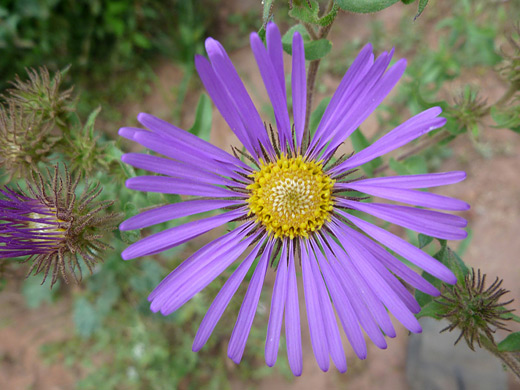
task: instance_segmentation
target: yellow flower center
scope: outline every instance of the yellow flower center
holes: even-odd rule
[[[38,242],[59,241],[65,237],[64,232],[67,230],[53,223],[39,222],[33,221],[29,221],[28,224],[29,228],[37,232],[44,234],[49,234],[46,236],[42,236],[42,238],[33,238],[32,241],[34,242]],[[29,218],[36,219],[41,219],[48,220],[62,224],[66,222],[61,220],[56,217],[53,218],[48,215],[33,212],[29,214]]]
[[[330,220],[329,214],[333,207],[332,192],[334,180],[324,174],[321,162],[311,161],[306,161],[300,156],[293,158],[282,156],[274,163],[265,164],[261,162],[260,170],[253,174],[254,182],[247,187],[252,192],[248,200],[250,210],[249,214],[255,214],[258,222],[263,224],[269,232],[273,233],[275,237],[288,237],[292,239],[299,236],[308,237],[308,233],[319,230],[326,220]]]

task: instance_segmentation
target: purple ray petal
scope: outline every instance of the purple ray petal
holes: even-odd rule
[[[339,220],[335,220],[339,225],[330,224],[329,226],[349,254],[353,264],[369,283],[371,288],[377,296],[398,320],[410,331],[419,334],[422,330],[420,325],[416,318],[413,314],[399,298],[395,292],[385,281],[381,276],[373,267],[371,263],[374,261],[371,254],[353,238],[354,230],[343,224]]]
[[[148,300],[151,302],[160,294],[167,290],[171,289],[175,285],[180,284],[183,280],[191,275],[195,274],[208,263],[212,261],[228,251],[244,238],[252,229],[255,226],[253,222],[248,224],[242,225],[205,245],[183,262],[168,275],[159,284],[149,295]]]
[[[332,169],[330,172],[336,174],[354,168],[372,160],[400,147],[425,134],[440,127],[444,126],[446,122],[445,118],[438,117],[442,111],[440,107],[433,107],[411,118],[385,135],[369,146],[342,163]]]
[[[269,241],[257,265],[250,282],[238,315],[237,320],[232,333],[228,347],[228,357],[238,364],[239,364],[242,358],[246,343],[257,308],[261,291],[268,265],[270,256],[273,248],[273,241]]]
[[[194,340],[192,350],[195,352],[200,350],[206,343],[229,303],[240,285],[255,259],[263,243],[262,239],[256,246],[225,283],[217,295],[204,317],[200,325]]]
[[[265,360],[267,365],[271,367],[276,363],[279,346],[279,342],[287,290],[287,239],[282,244],[282,250],[276,273],[276,278],[272,296],[270,313],[267,331],[265,349]]]
[[[234,133],[252,156],[256,159],[259,152],[255,148],[256,143],[251,140],[236,108],[234,103],[227,90],[215,72],[212,66],[208,60],[200,55],[195,55],[195,65],[200,78],[203,84],[215,105]]]
[[[203,199],[201,200],[194,200],[171,204],[155,208],[155,209],[145,211],[124,221],[119,228],[122,231],[140,229],[171,220],[200,213],[236,205],[243,203],[242,201],[238,200]]]
[[[351,183],[343,183],[335,184],[336,188],[352,189],[374,196],[418,206],[454,211],[462,211],[467,210],[471,207],[467,203],[458,199],[422,191],[388,187],[374,186],[363,184],[359,185],[356,181]]]
[[[333,272],[329,262],[335,261],[331,257],[326,260],[319,248],[315,248],[316,255],[324,278],[345,333],[357,356],[361,359],[365,359],[367,355],[367,350],[364,338],[358,323],[358,319],[352,306],[349,299],[337,279],[337,275]],[[318,237],[323,247],[323,240]]]
[[[354,216],[346,213],[345,217],[370,236],[406,259],[442,281],[450,284],[454,284],[458,281],[451,270],[434,258],[402,239],[383,229]]]
[[[190,146],[201,152],[218,160],[229,163],[233,165],[246,166],[245,164],[234,156],[189,132],[179,128],[171,124],[152,115],[144,113],[140,113],[137,118],[140,123],[154,132],[158,133],[158,134]]]
[[[346,358],[337,324],[336,317],[329,297],[329,293],[323,280],[323,277],[317,264],[317,257],[316,253],[321,253],[312,240],[309,240],[312,248],[309,251],[311,269],[318,292],[319,300],[324,323],[325,332],[327,340],[329,352],[332,359],[338,370],[343,373],[347,371],[347,365]]]
[[[137,153],[127,153],[122,156],[121,160],[126,163],[134,167],[165,175],[174,176],[172,177],[192,179],[203,182],[207,184],[238,186],[243,186],[243,185],[227,178],[222,177],[210,172],[202,170],[192,166],[168,159],[150,155]]]
[[[439,296],[440,292],[438,289],[391,254],[386,250],[366,236],[360,234],[356,237],[363,245],[366,249],[370,251],[375,258],[384,266],[413,287],[427,294],[434,296]]]
[[[365,179],[357,181],[356,184],[365,185],[395,188],[410,189],[427,188],[451,184],[458,183],[466,178],[466,173],[462,171],[454,171],[450,172],[434,173],[415,175],[389,176]]]
[[[127,188],[140,191],[173,194],[198,196],[213,197],[246,197],[246,194],[233,191],[228,189],[207,184],[192,180],[160,176],[143,176],[133,177],[125,182]]]
[[[349,294],[355,294],[356,298],[351,298],[351,303],[353,299],[357,299],[366,304],[366,306],[376,322],[383,331],[385,335],[392,338],[396,336],[395,330],[386,309],[381,301],[376,295],[372,289],[369,281],[365,277],[354,265],[351,255],[347,250],[342,248],[334,240],[328,240],[329,244],[336,255],[337,260],[339,261],[340,267],[335,267],[335,272],[339,275],[338,279],[342,281],[344,287],[351,288],[350,286],[353,282],[353,291],[344,290]],[[373,328],[364,328],[371,325],[367,319],[365,322],[360,322],[369,336],[373,340],[375,345],[383,345],[379,348],[386,348],[386,342],[381,343],[379,336],[379,329],[375,333]],[[357,315],[361,319],[360,311],[356,310]]]
[[[321,304],[318,288],[314,279],[311,268],[308,250],[303,240],[300,241],[301,251],[301,258],[305,301],[311,341],[313,351],[318,364],[321,370],[325,372],[329,370],[329,354],[327,338],[320,306]]]
[[[122,253],[122,259],[127,260],[172,248],[192,239],[245,214],[245,209],[241,209],[235,210],[201,220],[194,221],[168,229],[144,238],[139,241],[128,246]]]
[[[299,32],[295,32],[293,36],[292,49],[292,73],[291,78],[293,113],[293,117],[297,147],[300,148],[302,143],[306,116],[306,96],[307,92],[304,45],[303,40]]]
[[[300,322],[299,303],[297,282],[295,268],[294,255],[293,240],[289,240],[289,256],[288,275],[286,301],[285,318],[285,326],[287,350],[288,361],[292,372],[295,376],[300,376],[302,372],[303,364]]]
[[[291,144],[291,129],[287,106],[287,102],[279,82],[278,77],[264,45],[256,32],[250,34],[250,44],[263,80],[272,105],[277,123],[279,127],[278,129],[282,153],[286,151],[287,142]]]
[[[283,54],[283,50],[281,36],[280,32],[278,28],[274,22],[269,22],[266,27],[266,37],[267,49],[269,56],[274,69],[277,75],[284,97],[286,97],[285,78],[284,71]],[[294,90],[293,93],[294,96]]]
[[[161,301],[160,312],[164,315],[168,315],[177,310],[192,298],[209,284],[235,261],[242,254],[258,235],[257,232],[237,244],[230,250],[223,254],[213,261],[209,263],[198,272],[185,279],[179,284],[169,290],[163,293],[164,297],[158,296],[155,300]]]
[[[253,146],[259,150],[259,142],[270,152],[272,151],[267,132],[265,130],[262,120],[237,72],[222,45],[217,41],[209,37],[205,43],[206,50],[211,61],[211,65],[221,82],[223,87],[228,91],[228,95],[235,106],[243,124],[247,136]]]
[[[352,201],[345,199],[337,199],[338,204],[357,210],[361,211],[387,221],[415,231],[421,233],[438,238],[450,240],[459,240],[467,237],[467,232],[457,227],[453,227],[443,223],[439,223],[422,217],[421,213],[416,213],[408,210],[428,211],[430,210],[422,210],[409,207],[397,206],[401,208],[393,208],[392,205],[388,205],[377,203],[367,203]],[[341,214],[345,213],[341,211],[337,211]]]

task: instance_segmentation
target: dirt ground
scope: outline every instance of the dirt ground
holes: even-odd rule
[[[485,156],[475,148],[467,137],[463,136],[450,146],[454,156],[443,164],[442,170],[466,170],[467,178],[463,183],[439,189],[442,194],[457,197],[471,204],[472,209],[462,215],[468,219],[472,234],[472,241],[464,257],[466,264],[485,271],[492,280],[496,275],[504,279],[504,286],[509,289],[511,298],[520,297],[520,265],[518,261],[520,250],[518,235],[520,228],[520,181],[517,176],[520,165],[520,137],[512,132],[485,127],[481,141],[487,152]],[[63,390],[73,389],[78,373],[59,365],[48,365],[42,362],[39,354],[40,346],[48,342],[69,338],[73,331],[67,299],[54,306],[45,306],[37,310],[27,308],[17,286],[13,284],[0,294],[0,389]],[[303,326],[304,375],[290,382],[275,373],[257,384],[259,390],[379,389],[408,389],[404,371],[407,341],[407,331],[396,322],[397,338],[388,340],[388,350],[380,350],[369,343],[368,360],[359,361],[345,341],[349,366],[348,374],[340,374],[332,367],[329,373],[322,373],[314,361],[307,326]],[[128,118],[133,118],[142,110],[167,118],[171,112],[168,96],[183,76],[175,66],[164,63],[157,68],[158,81],[153,91],[142,104],[128,104],[122,109]],[[332,35],[335,50],[340,50],[346,39],[366,39],[369,33],[367,22],[373,18],[382,20],[389,29],[398,28],[401,12],[398,5],[376,15],[362,16],[341,15],[333,28]],[[258,103],[266,100],[266,94],[261,88],[261,80],[249,48],[244,48],[231,53],[231,58]],[[505,85],[492,73],[473,80],[470,74],[464,82],[475,82],[484,96],[493,102],[503,93]],[[212,136],[212,142],[226,149],[237,141],[219,114],[215,111]],[[322,80],[329,95],[341,79],[328,76]],[[251,384],[232,381],[232,387],[237,390],[243,389]],[[185,107],[194,107],[197,97],[189,95]],[[183,118],[184,125],[191,123],[193,112]],[[520,385],[511,379],[510,389],[520,389]],[[512,304],[520,312],[520,298]],[[375,131],[369,126],[376,121],[369,120],[368,132]],[[303,300],[300,312],[305,313]],[[274,282],[272,276],[267,284]]]

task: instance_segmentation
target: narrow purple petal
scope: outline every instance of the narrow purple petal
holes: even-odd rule
[[[237,320],[232,333],[228,347],[228,357],[233,360],[238,365],[242,358],[247,340],[254,318],[257,308],[261,291],[273,246],[273,242],[269,242],[264,251],[260,259],[254,272],[249,285],[238,315]]]
[[[286,97],[285,78],[284,71],[283,54],[283,50],[281,36],[280,32],[278,28],[274,22],[269,22],[266,27],[266,36],[267,50],[272,64],[275,71],[277,75],[280,86],[285,97]]]
[[[344,214],[345,217],[370,236],[406,259],[442,281],[450,284],[454,284],[458,281],[452,271],[440,262],[416,247],[410,244],[404,240],[381,228],[349,214]]]
[[[247,212],[243,209],[231,211],[201,220],[189,222],[163,231],[144,238],[139,241],[128,246],[122,253],[122,258],[125,260],[147,255],[172,248],[192,239],[245,214]]]
[[[243,203],[242,201],[238,200],[203,199],[201,200],[191,200],[163,206],[150,210],[145,211],[124,221],[119,228],[122,231],[140,229],[171,220],[200,213],[236,205]]]
[[[279,346],[279,342],[285,303],[286,302],[287,286],[287,240],[285,240],[282,245],[282,250],[276,274],[276,278],[272,296],[269,320],[267,330],[265,350],[265,360],[267,365],[271,367],[276,363]]]
[[[318,288],[314,279],[311,268],[308,250],[304,241],[300,241],[301,251],[301,258],[305,301],[311,341],[313,351],[318,364],[321,370],[325,372],[329,370],[329,355],[327,338],[320,306],[321,304]]]
[[[292,73],[291,78],[293,113],[293,119],[294,123],[296,140],[298,148],[300,148],[302,143],[306,116],[306,96],[307,92],[306,79],[305,58],[303,38],[298,31],[294,33],[292,45]]]
[[[217,295],[204,317],[200,325],[194,340],[192,350],[195,352],[200,350],[206,343],[229,303],[239,287],[258,254],[258,253],[263,243],[262,239],[239,266],[223,286]]]
[[[258,233],[250,236],[238,243],[229,251],[223,254],[203,268],[198,272],[183,280],[183,282],[163,294],[167,297],[166,299],[156,298],[157,300],[161,300],[160,311],[162,315],[168,315],[177,310],[192,298],[209,284],[235,261],[242,254],[258,235]]]
[[[132,177],[126,181],[126,187],[130,189],[148,192],[152,192],[172,194],[213,197],[245,197],[245,194],[232,191],[228,189],[207,184],[192,180],[160,176],[139,176],[137,177]]]
[[[334,251],[341,266],[335,268],[335,272],[342,276],[339,277],[344,284],[344,288],[348,284],[354,284],[353,293],[358,297],[350,299],[353,305],[352,299],[356,299],[364,303],[383,332],[389,337],[395,337],[396,335],[394,327],[386,309],[372,289],[369,282],[366,278],[355,266],[350,254],[346,248],[342,248],[333,240],[328,240],[329,244]],[[372,328],[367,329],[364,325],[371,326],[371,324],[366,321],[361,323],[368,335],[377,346],[381,346],[381,340],[378,338],[379,328],[376,334]],[[384,342],[380,348],[386,348],[386,342]],[[357,315],[361,319],[360,311],[356,310]],[[352,291],[345,292],[352,294]]]
[[[372,255],[365,249],[353,237],[354,230],[338,221],[340,225],[329,224],[329,226],[349,254],[353,264],[357,269],[369,282],[371,288],[377,296],[399,321],[411,332],[418,333],[422,331],[421,326],[413,314],[399,298],[395,292],[385,281],[377,271],[373,267],[371,264],[373,262]]]
[[[253,145],[255,145],[250,138],[237,110],[233,101],[224,85],[215,72],[212,66],[208,60],[200,55],[195,55],[195,65],[200,78],[203,84],[215,105],[234,133],[252,156],[258,159],[258,152]]]
[[[384,266],[394,273],[397,276],[413,287],[427,294],[434,296],[440,296],[440,291],[434,286],[391,254],[386,250],[366,236],[360,234],[356,238],[363,243],[364,247],[371,252],[374,257]]]
[[[317,289],[321,308],[329,352],[332,359],[338,370],[343,373],[347,371],[347,365],[346,358],[337,324],[336,317],[329,297],[329,293],[323,280],[323,277],[317,264],[317,260],[315,252],[319,252],[315,245],[313,245],[313,241],[310,241],[312,247],[309,251],[311,269]]]
[[[326,260],[319,248],[315,248],[316,255],[324,278],[345,333],[357,356],[361,359],[365,359],[367,355],[367,350],[364,338],[358,323],[358,319],[351,304],[349,299],[337,279],[337,275],[333,272],[329,263],[335,260],[331,259]],[[322,246],[324,245],[321,239]]]
[[[192,166],[168,159],[146,154],[134,153],[127,153],[122,156],[121,160],[126,163],[134,167],[165,175],[174,176],[172,177],[192,179],[209,184],[237,186],[238,183],[227,178],[222,177],[215,174]]]
[[[176,142],[180,142],[184,144],[188,145],[197,150],[220,161],[226,162],[235,165],[245,166],[246,165],[234,156],[189,132],[179,128],[171,124],[152,115],[144,113],[140,113],[137,118],[140,123],[151,130]]]
[[[291,128],[287,106],[287,102],[279,82],[278,77],[264,45],[257,33],[250,34],[250,44],[257,63],[268,94],[271,101],[277,123],[279,127],[278,129],[282,153],[285,152],[287,143],[292,144],[291,139]]]
[[[137,132],[142,131],[144,130],[135,128],[128,127],[123,127],[119,129],[118,134],[123,137],[129,140],[134,141],[134,137]]]
[[[410,204],[412,205],[454,211],[462,211],[467,210],[471,207],[466,202],[453,198],[445,196],[422,191],[388,187],[374,186],[366,184],[359,184],[356,182],[351,183],[340,183],[335,185],[336,188],[344,188],[353,189],[368,194],[382,198]]]
[[[396,206],[400,208],[391,207],[394,205],[389,205],[377,203],[367,203],[352,201],[345,199],[339,199],[338,203],[344,206],[349,207],[355,210],[361,211],[387,221],[415,231],[424,234],[442,239],[453,240],[459,240],[467,237],[467,232],[457,227],[453,227],[444,223],[441,223],[423,218],[420,212],[424,211],[428,212],[430,210],[424,210],[401,206]],[[415,213],[410,210],[416,210],[420,213]],[[344,214],[341,210],[339,214]]]
[[[151,302],[160,294],[167,290],[171,289],[172,285],[180,284],[183,280],[191,275],[196,273],[208,263],[212,261],[222,254],[227,252],[245,237],[252,229],[255,226],[253,222],[248,224],[242,225],[205,245],[189,257],[176,268],[166,277],[160,283],[149,295],[148,300]]]
[[[300,376],[302,373],[303,363],[301,339],[300,316],[297,281],[295,268],[293,240],[289,240],[289,256],[288,275],[286,301],[285,318],[285,326],[287,350],[288,361],[292,372],[295,376]]]
[[[377,186],[395,188],[410,189],[427,188],[451,184],[458,183],[466,178],[466,173],[462,171],[453,171],[451,172],[434,173],[415,175],[389,176],[365,179],[357,181],[356,184],[364,185],[365,184],[372,186]]]
[[[369,146],[342,163],[332,169],[330,173],[336,173],[351,169],[361,165],[385,154],[402,146],[431,131],[444,126],[446,122],[445,118],[438,117],[442,110],[438,107],[433,107],[411,118],[388,133]]]
[[[228,95],[236,108],[245,130],[245,133],[251,142],[252,146],[259,150],[259,141],[270,152],[272,151],[270,143],[261,118],[252,101],[245,87],[224,48],[219,42],[209,37],[205,43],[205,47],[216,75],[220,80],[223,87],[228,91]]]

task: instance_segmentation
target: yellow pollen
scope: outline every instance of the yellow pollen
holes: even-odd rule
[[[326,221],[330,220],[330,212],[333,208],[332,191],[334,181],[324,174],[321,162],[311,161],[304,161],[303,157],[289,158],[282,155],[276,162],[267,164],[261,162],[260,170],[253,174],[254,182],[246,188],[252,192],[248,200],[250,210],[249,214],[255,214],[258,222],[263,224],[267,230],[276,237],[288,237],[292,239],[299,236],[308,237],[309,232],[318,231]]]

